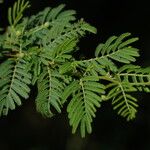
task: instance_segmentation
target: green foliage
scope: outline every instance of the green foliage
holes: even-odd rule
[[[14,26],[22,19],[23,15],[22,13],[23,13],[25,9],[29,7],[29,2],[27,1],[26,3],[25,0],[17,0],[19,1],[15,2],[13,8],[10,7],[8,11],[8,20],[10,25]]]
[[[6,115],[8,114],[8,110],[11,109],[11,110],[15,109],[15,102],[17,105],[21,105],[21,101],[20,97],[27,99],[29,96],[30,89],[28,85],[31,83],[31,75],[28,71],[28,62],[22,59],[12,60],[10,59],[1,64],[0,69],[1,70],[0,75],[0,89],[1,87],[0,96],[1,94],[0,103],[0,115]]]
[[[22,99],[28,99],[31,87],[37,86],[37,96],[35,99],[36,110],[45,117],[51,117],[57,113],[61,113],[63,106],[67,106],[67,111],[70,125],[72,126],[72,133],[75,133],[79,128],[82,137],[85,137],[86,133],[91,133],[93,120],[96,116],[96,112],[104,101],[111,101],[113,109],[117,111],[119,115],[129,120],[134,119],[137,113],[138,101],[135,97],[132,96],[132,92],[150,92],[150,68],[142,68],[133,64],[139,55],[139,50],[130,45],[139,39],[130,37],[130,33],[125,33],[119,36],[112,36],[104,43],[100,43],[95,50],[95,58],[83,60],[75,60],[74,53],[79,50],[78,43],[81,37],[85,36],[87,32],[96,33],[96,29],[82,19],[77,21],[75,17],[76,12],[73,10],[63,10],[65,5],[62,4],[55,8],[47,8],[35,15],[28,17],[23,17],[24,10],[30,6],[28,0],[27,2],[18,0],[13,7],[8,9],[8,15],[9,25],[6,33],[0,35],[0,58],[2,63],[0,65],[0,115],[7,115],[9,110],[15,109],[17,105],[22,105]]]
[[[91,122],[92,124],[93,119],[96,115],[95,116],[96,110],[97,107],[98,109],[101,105],[102,99],[101,95],[105,93],[105,86],[97,81],[99,81],[99,78],[95,76],[86,76],[79,79],[81,80],[78,81],[74,81],[74,91],[69,92],[69,94],[73,94],[69,104],[68,105],[67,109],[68,115],[69,120],[70,118],[70,124],[73,128],[72,129],[72,133],[75,133],[78,126],[80,125],[81,136],[84,137],[86,132],[91,133],[92,131]],[[70,90],[70,87],[69,88]]]
[[[36,99],[36,103],[37,111],[38,111],[43,115],[47,117],[50,117],[54,114],[51,111],[51,106],[53,106],[57,111],[57,112],[61,113],[61,105],[63,104],[62,101],[61,97],[64,89],[65,87],[65,83],[63,82],[62,81],[63,76],[59,75],[60,74],[56,71],[52,69],[48,66],[46,66],[43,71],[40,75],[38,81],[38,94]]]

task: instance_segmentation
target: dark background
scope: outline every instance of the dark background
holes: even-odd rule
[[[33,98],[37,95],[33,91],[29,100],[24,101],[23,106],[19,107],[14,111],[10,111],[9,116],[0,118],[0,150],[73,150],[144,150],[150,150],[150,95],[143,93],[137,94],[139,101],[139,105],[137,118],[131,122],[127,122],[116,114],[109,103],[105,103],[97,112],[97,116],[93,123],[93,133],[84,139],[80,138],[79,134],[71,135],[71,129],[68,124],[67,116],[65,112],[50,119],[43,118],[36,112]],[[106,40],[110,35],[118,35],[125,32],[131,32],[133,36],[137,36],[141,39],[136,43],[136,47],[140,49],[141,56],[136,63],[145,66],[150,66],[150,10],[148,0],[137,1],[131,0],[121,1],[123,0],[85,0],[87,1],[79,0],[31,0],[32,8],[26,12],[26,15],[30,15],[39,11],[48,6],[53,7],[65,2],[67,9],[76,9],[78,18],[85,18],[86,21],[95,26],[98,30],[98,35],[90,35],[82,40],[81,39],[80,45],[81,49],[80,53],[89,57],[93,55],[93,52],[98,43]],[[4,0],[4,3],[0,4],[0,27],[6,27],[7,23],[6,19],[7,15],[7,8],[13,4],[14,0]]]

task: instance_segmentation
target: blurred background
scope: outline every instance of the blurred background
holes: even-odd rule
[[[35,111],[34,99],[37,93],[32,92],[29,100],[24,101],[22,106],[17,108],[15,111],[11,111],[7,117],[0,118],[0,150],[137,150],[150,150],[150,94],[141,93],[137,95],[139,102],[139,106],[137,116],[135,120],[129,122],[116,115],[109,103],[104,103],[101,108],[97,112],[96,117],[93,123],[93,130],[92,134],[83,139],[82,139],[78,133],[74,135],[71,134],[71,129],[68,124],[67,115],[65,111],[62,114],[58,115],[51,119],[45,119]],[[136,63],[145,66],[150,66],[150,8],[149,1],[145,0],[140,1],[130,0],[123,1],[119,0],[85,0],[87,1],[79,0],[30,0],[32,6],[26,13],[27,16],[34,14],[48,6],[53,7],[65,2],[67,9],[73,9],[77,11],[77,18],[83,18],[98,29],[98,35],[92,35],[92,34],[81,40],[80,45],[80,54],[86,56],[87,58],[92,56],[95,49],[99,42],[105,41],[109,36],[121,34],[125,32],[131,32],[133,36],[137,36],[141,39],[134,45],[141,50],[140,51],[141,56]],[[0,0],[0,27],[6,27],[8,23],[7,20],[7,8],[13,4],[15,0]]]

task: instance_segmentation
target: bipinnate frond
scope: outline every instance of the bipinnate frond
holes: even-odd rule
[[[57,112],[61,113],[62,102],[61,100],[62,94],[64,87],[64,82],[62,81],[61,74],[59,77],[59,73],[57,71],[53,70],[47,66],[48,67],[45,67],[38,80],[38,94],[36,100],[36,107],[37,111],[41,113],[43,116],[48,117],[52,117],[54,113],[55,112],[51,111],[55,109]]]
[[[78,81],[74,81],[66,88],[64,92],[63,97],[68,98],[71,94],[72,96],[70,103],[69,103],[67,108],[68,116],[70,124],[72,127],[72,132],[75,133],[78,127],[80,128],[81,136],[84,137],[85,137],[86,132],[91,133],[92,131],[91,122],[92,124],[93,118],[97,115],[95,115],[97,108],[99,108],[101,105],[102,100],[101,95],[105,93],[105,86],[97,81],[100,79],[94,76],[85,76]]]
[[[126,65],[122,67],[118,70],[118,72],[117,77],[120,78],[121,82],[126,82],[126,83],[131,85],[137,89],[137,91],[139,91],[150,92],[150,67],[144,68],[139,67],[141,66],[130,65]]]
[[[150,68],[142,68],[139,66],[131,65],[125,65],[122,67],[118,69],[118,73],[116,73],[114,77],[111,77],[112,82],[106,86],[109,90],[108,89],[107,99],[112,99],[112,104],[114,109],[117,110],[118,110],[118,114],[122,116],[128,120],[131,120],[136,117],[135,116],[137,111],[138,103],[137,105],[137,100],[136,98],[132,96],[132,92],[142,91],[146,92],[150,92]]]
[[[118,111],[118,115],[119,115],[127,119],[128,121],[134,119],[136,115],[138,105],[137,103],[137,99],[132,96],[131,97],[130,91],[134,90],[134,88],[130,85],[123,83],[119,83],[119,81],[117,86],[116,84],[113,88],[112,86],[111,89],[108,94],[107,97],[112,99],[112,101],[113,109]]]
[[[118,62],[127,64],[132,62],[136,61],[136,57],[138,57],[139,56],[138,49],[131,46],[132,43],[138,40],[138,38],[131,38],[126,40],[124,39],[130,36],[130,33],[125,33],[121,35],[117,37],[118,36],[113,36],[108,39],[105,43],[106,44],[101,43],[98,45],[95,51],[95,54],[96,58],[92,58],[88,60],[81,60],[76,62],[77,66],[81,67],[84,70],[88,70],[91,75],[105,75],[110,71],[114,73],[116,73],[118,69],[117,64],[116,66],[116,61]]]
[[[14,105],[21,105],[21,97],[27,99],[29,96],[30,89],[29,85],[31,82],[31,75],[28,70],[28,62],[22,59],[16,60],[15,61],[10,59],[11,60],[6,60],[5,62],[0,65],[0,71],[1,69],[0,76],[0,96],[1,94],[0,101],[0,115],[7,115],[10,108],[12,111],[16,106]]]
[[[128,33],[124,33],[117,37],[118,36],[113,36],[108,39],[104,44],[102,43],[99,44],[96,49],[95,54],[96,57],[106,57],[113,60],[123,63],[127,63],[134,62],[136,61],[136,57],[140,56],[139,55],[138,50],[137,48],[133,48],[130,44],[138,40],[138,38],[130,38],[126,40],[125,39],[129,37],[132,34]]]

